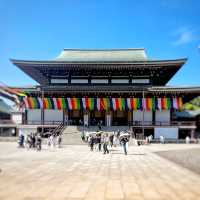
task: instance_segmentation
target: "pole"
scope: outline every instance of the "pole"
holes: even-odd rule
[[[143,89],[142,100],[142,112],[143,110],[142,115],[143,113],[142,118],[142,132],[144,138],[144,104],[143,106],[144,98],[144,91]]]
[[[41,112],[42,110],[41,117],[42,131],[42,136],[44,133],[44,105],[43,107],[44,103],[43,105],[44,99],[44,92],[43,88],[41,88],[42,96],[42,108]]]

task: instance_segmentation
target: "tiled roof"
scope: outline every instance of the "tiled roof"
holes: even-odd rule
[[[0,99],[0,112],[10,114],[10,113],[12,110],[12,108],[7,104],[2,100],[4,99]]]
[[[147,60],[147,56],[145,52],[145,49],[141,48],[137,48],[133,49],[64,49],[60,54],[55,60],[58,61],[77,62],[122,62],[141,61],[145,61]]]

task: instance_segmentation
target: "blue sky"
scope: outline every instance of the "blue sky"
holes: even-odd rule
[[[57,56],[63,48],[131,48],[144,47],[149,57],[153,59],[165,59],[188,58],[188,62],[182,68],[167,85],[200,85],[200,48],[198,49],[200,42],[200,0],[97,0],[29,0],[0,0],[0,81],[8,85],[17,86],[23,86],[37,83],[30,78],[11,63],[8,58],[23,59],[32,59],[43,60],[51,59]]]

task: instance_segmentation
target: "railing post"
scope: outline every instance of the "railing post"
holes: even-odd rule
[[[41,116],[42,132],[43,135],[44,132],[44,103],[43,105],[44,99],[44,92],[43,88],[41,88],[42,98],[42,103]]]

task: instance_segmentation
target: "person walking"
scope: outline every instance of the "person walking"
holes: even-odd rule
[[[164,136],[161,135],[160,138],[160,143],[163,144],[165,143],[165,139]]]
[[[106,154],[107,153],[108,155],[109,151],[108,149],[109,139],[107,132],[105,136],[104,134],[103,141],[103,146],[104,152],[102,153]]]
[[[51,148],[54,148],[55,144],[54,139],[54,135],[52,133],[49,139],[50,140],[50,144]]]
[[[128,137],[124,137],[126,136],[122,137],[121,136],[120,142],[122,145],[124,152],[125,155],[127,155],[127,148],[128,144],[127,146],[128,141]]]
[[[40,134],[41,133],[38,133],[35,138],[36,142],[35,140],[36,148],[36,150],[39,151],[41,151],[42,145],[42,138]]]
[[[94,147],[95,139],[93,135],[91,135],[89,141],[90,150],[93,151]]]
[[[84,141],[85,141],[85,133],[84,129],[81,133],[81,140]]]
[[[118,143],[118,138],[116,133],[114,134],[113,143],[114,147],[117,147]]]
[[[96,142],[97,140],[98,150],[100,153],[101,149],[101,134],[99,132],[97,135]]]
[[[149,135],[151,136],[148,136],[148,140],[149,144],[151,144],[153,139],[153,135]]]
[[[113,145],[114,135],[112,132],[111,135],[110,134],[109,138],[110,143],[111,149]]]
[[[57,142],[58,148],[61,148],[62,136],[59,134],[57,137]]]

